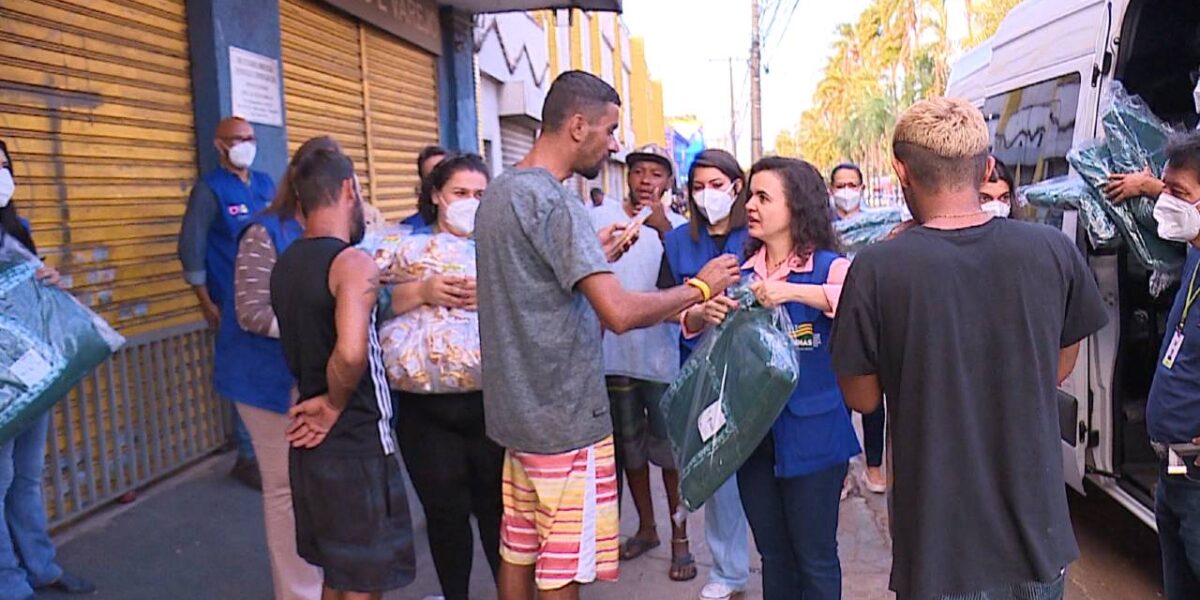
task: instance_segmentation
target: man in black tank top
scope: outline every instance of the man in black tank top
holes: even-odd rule
[[[377,266],[368,255],[351,247],[364,235],[364,214],[351,159],[336,151],[319,151],[296,164],[292,184],[306,221],[305,235],[278,258],[271,277],[271,295],[286,361],[297,381],[300,402],[288,412],[294,421],[286,434],[292,446],[289,465],[299,556],[323,569],[327,599],[379,599],[383,592],[409,584],[414,576],[413,538],[404,486],[395,457],[395,442],[390,425],[391,403],[374,319],[378,280]]]

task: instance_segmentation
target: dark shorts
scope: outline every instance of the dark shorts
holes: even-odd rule
[[[298,554],[308,562],[324,569],[324,585],[338,591],[381,592],[399,588],[412,582],[415,575],[415,557],[412,528],[403,479],[395,456],[330,456],[294,448],[289,455],[289,472],[295,516]]]
[[[666,423],[659,407],[659,402],[669,386],[665,384],[619,376],[608,376],[606,380],[609,396],[616,443],[619,449],[621,467],[625,469],[642,469],[652,462],[663,469],[675,469]]]

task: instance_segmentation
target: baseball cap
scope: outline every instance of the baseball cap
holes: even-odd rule
[[[657,162],[667,167],[670,171],[670,175],[674,176],[675,172],[675,166],[672,158],[665,148],[655,143],[650,143],[635,149],[628,153],[626,157],[626,164],[631,167],[638,162],[646,160]]]

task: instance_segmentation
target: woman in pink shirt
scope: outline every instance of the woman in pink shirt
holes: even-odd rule
[[[740,494],[763,564],[764,599],[795,598],[840,599],[841,571],[837,551],[837,529],[840,493],[850,459],[861,451],[834,374],[828,344],[841,288],[850,263],[841,253],[827,207],[827,193],[821,174],[807,162],[774,156],[758,161],[750,171],[747,209],[749,240],[743,274],[756,280],[752,287],[760,303],[769,307],[782,306],[789,314],[800,373],[798,384],[768,436],[737,473]],[[716,298],[700,308],[706,323],[715,324],[724,320],[731,302]]]

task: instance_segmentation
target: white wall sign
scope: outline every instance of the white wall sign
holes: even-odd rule
[[[283,126],[279,61],[271,58],[231,46],[230,51],[230,67],[232,110],[232,115],[239,116],[253,123],[275,126]]]

